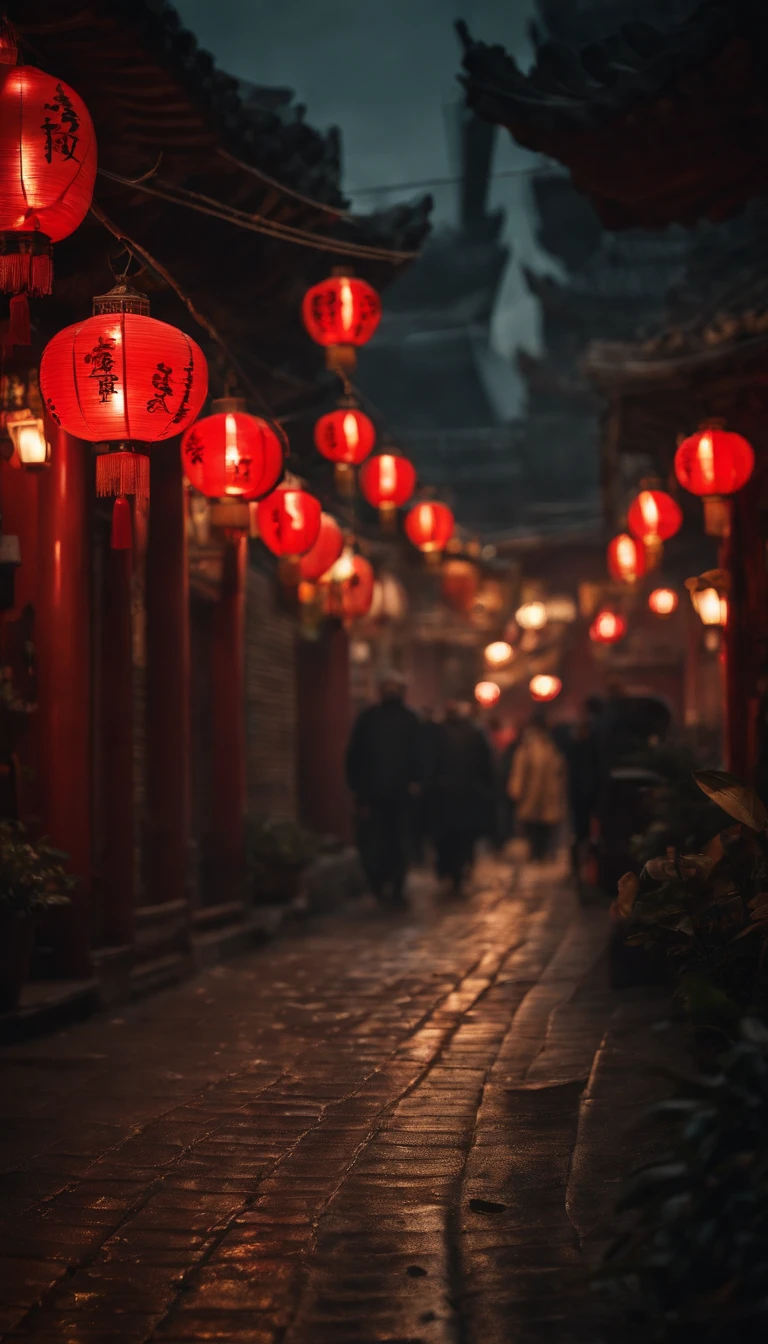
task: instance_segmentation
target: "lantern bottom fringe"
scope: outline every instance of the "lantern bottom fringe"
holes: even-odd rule
[[[132,525],[130,503],[125,495],[120,495],[115,501],[112,517],[111,536],[111,549],[116,550],[127,550],[132,548]]]
[[[663,556],[663,541],[657,536],[652,536],[644,539],[647,564],[648,570],[654,570],[660,566]]]
[[[52,292],[53,264],[50,250],[40,252],[32,248],[39,248],[42,236],[34,234],[22,235],[12,233],[0,235],[0,290],[5,293],[16,294],[26,293],[35,297],[48,295]],[[25,246],[27,237],[30,241],[29,247]],[[50,247],[49,241],[45,239],[45,243]]]
[[[379,506],[379,518],[382,531],[389,533],[394,533],[397,529],[397,509],[394,504],[387,502]]]
[[[31,328],[28,299],[26,293],[14,295],[10,300],[9,311],[8,346],[28,347],[31,345]]]
[[[726,497],[714,495],[704,497],[704,511],[705,531],[707,535],[723,539],[729,537],[731,532],[731,501]]]
[[[138,503],[145,503],[149,497],[149,459],[146,455],[130,451],[100,453],[96,460],[96,491],[98,496],[116,496],[135,495]]]
[[[301,578],[300,556],[283,556],[279,558],[278,569],[278,573],[281,584],[285,587],[290,588],[297,588]]]

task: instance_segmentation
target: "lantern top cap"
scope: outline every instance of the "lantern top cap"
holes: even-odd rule
[[[212,400],[211,405],[211,414],[234,413],[247,413],[247,401],[245,398],[230,396],[224,397]]]
[[[123,282],[116,285],[107,293],[93,298],[93,316],[116,313],[131,313],[146,316],[150,316],[150,302],[146,295]]]
[[[331,274],[335,277],[351,277],[355,274],[353,268],[345,265],[333,265]]]

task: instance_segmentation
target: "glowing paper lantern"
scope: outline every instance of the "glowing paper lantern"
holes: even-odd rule
[[[673,613],[678,608],[678,594],[673,590],[661,587],[652,591],[648,598],[648,606],[654,614],[664,617]]]
[[[372,420],[351,403],[339,407],[321,417],[316,423],[314,429],[314,440],[319,453],[335,464],[335,479],[340,494],[350,496],[354,491],[354,467],[359,466],[369,455],[375,445],[376,433]]]
[[[507,642],[503,640],[491,642],[485,649],[484,654],[485,660],[490,666],[501,667],[507,664],[514,657],[514,651],[511,645]]]
[[[52,245],[70,235],[84,219],[91,202],[96,170],[96,140],[90,116],[80,97],[63,81],[30,65],[17,65],[16,44],[7,25],[3,25],[0,41],[0,290],[18,297],[11,300],[10,344],[30,345],[29,318],[25,295],[45,295],[51,293],[53,272]]]
[[[681,509],[674,498],[666,492],[653,489],[643,489],[631,503],[628,513],[628,524],[630,532],[645,545],[649,562],[654,566],[659,563],[663,550],[663,543],[677,533],[682,525],[683,517]]]
[[[540,601],[531,601],[520,606],[515,614],[515,618],[519,626],[525,630],[541,630],[547,623],[548,618],[545,604]]]
[[[603,609],[597,613],[589,629],[589,636],[594,642],[608,645],[618,642],[627,634],[627,623],[622,616],[608,609]]]
[[[499,700],[501,693],[500,687],[495,682],[489,681],[482,681],[476,684],[474,692],[477,702],[484,708],[490,708]]]
[[[355,277],[342,267],[327,279],[312,287],[305,295],[302,306],[302,317],[308,334],[316,343],[325,348],[328,367],[343,377],[354,369],[356,362],[356,349],[369,341],[377,329],[381,315],[381,301],[379,295],[367,282]]]
[[[730,530],[730,512],[725,498],[742,489],[750,478],[754,468],[754,452],[750,443],[743,437],[717,426],[704,426],[679,444],[675,458],[675,472],[678,480],[683,487],[704,500],[705,528],[708,535],[727,536]]]
[[[369,615],[371,620],[382,624],[399,622],[405,618],[408,608],[408,598],[405,588],[393,575],[384,573],[375,580],[372,601]]]
[[[43,420],[34,416],[28,409],[20,412],[10,412],[6,414],[6,428],[14,447],[14,458],[11,465],[19,465],[30,471],[40,470],[50,464],[50,446],[46,440]]]
[[[373,598],[374,576],[372,566],[363,556],[354,553],[351,547],[347,547],[321,583],[324,593],[324,606],[326,615],[348,622],[361,618],[369,612]]]
[[[728,618],[728,605],[727,598],[719,593],[713,586],[692,592],[691,597],[693,605],[703,624],[707,626],[726,626]]]
[[[607,551],[607,559],[608,571],[613,579],[628,584],[633,584],[645,574],[647,566],[644,545],[628,534],[618,534],[609,544]]]
[[[388,529],[394,526],[396,510],[407,502],[413,493],[416,483],[416,473],[412,463],[404,456],[386,451],[368,459],[361,468],[359,480],[361,492],[369,504],[378,509],[382,525]]]
[[[230,498],[247,501],[263,498],[274,490],[283,474],[286,442],[281,430],[263,418],[247,414],[244,401],[233,398],[213,402],[213,414],[197,421],[185,431],[181,444],[182,464],[185,477],[193,487],[210,499]]]
[[[117,497],[113,514],[112,545],[117,548],[131,547],[129,494],[145,502],[149,494],[149,446],[179,433],[198,416],[207,395],[208,379],[206,360],[197,344],[176,327],[150,318],[148,298],[122,283],[107,294],[93,299],[94,316],[61,330],[45,347],[40,366],[40,390],[50,417],[68,433],[96,444],[96,494]]]
[[[453,512],[442,502],[426,502],[414,505],[409,512],[405,521],[406,534],[413,545],[426,554],[438,556],[445,548],[453,534],[455,522]]]
[[[344,536],[336,520],[324,511],[321,515],[319,532],[316,541],[308,552],[299,559],[300,580],[313,585],[327,573],[340,557],[344,548]]]
[[[277,489],[257,505],[257,524],[261,540],[272,553],[280,558],[280,576],[285,583],[298,583],[300,575],[299,559],[311,550],[318,538],[320,532],[322,511],[320,503],[314,496],[305,490],[297,479],[289,476]]]
[[[465,559],[451,558],[444,562],[441,575],[441,589],[444,600],[455,610],[464,613],[469,611],[475,599],[479,585],[479,574],[476,565]]]
[[[534,700],[540,702],[546,702],[554,700],[560,693],[562,689],[562,680],[555,675],[538,674],[532,677],[529,683],[529,692]]]

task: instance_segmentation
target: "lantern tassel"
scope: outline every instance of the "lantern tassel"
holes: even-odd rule
[[[50,251],[31,251],[31,245],[20,250],[13,250],[5,244],[9,235],[5,233],[0,240],[0,291],[15,295],[30,294],[34,296],[46,296],[52,292],[53,272],[53,263]],[[41,239],[42,235],[29,235],[36,240]],[[22,236],[22,242],[26,244],[26,237]],[[18,242],[18,234],[12,241]]]
[[[111,538],[111,549],[116,550],[127,550],[132,548],[132,526],[130,505],[127,496],[119,495],[115,501],[112,515]]]
[[[98,496],[116,496],[135,495],[138,503],[145,503],[149,497],[149,459],[145,455],[129,451],[98,453],[96,461],[96,491]]]
[[[27,347],[31,346],[31,329],[28,299],[26,293],[14,295],[10,300],[9,311],[8,343],[12,346]]]

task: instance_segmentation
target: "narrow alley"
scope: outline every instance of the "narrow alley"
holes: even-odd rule
[[[598,1338],[587,1305],[575,1294],[587,1247],[611,1208],[619,1176],[643,1151],[639,1137],[624,1131],[650,1086],[638,1059],[649,1048],[648,1024],[662,1014],[652,995],[619,997],[605,988],[605,909],[581,909],[555,864],[537,869],[483,860],[469,902],[434,908],[427,879],[416,879],[411,914],[401,918],[363,909],[326,918],[179,987],[55,1035],[2,1050],[2,1339],[90,1344],[217,1340],[243,1344],[492,1344],[496,1341],[568,1341]]]

